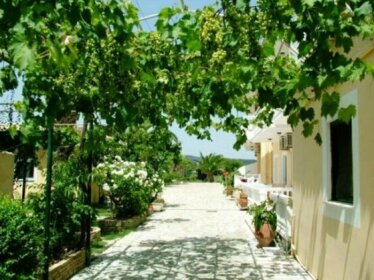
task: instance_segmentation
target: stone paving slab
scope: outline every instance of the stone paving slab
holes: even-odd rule
[[[198,183],[171,186],[166,188],[163,196],[166,202],[165,211],[156,213],[149,217],[146,223],[133,232],[118,241],[109,248],[87,268],[74,276],[71,280],[130,279],[244,279],[308,280],[312,279],[296,260],[278,248],[270,248],[260,249],[256,247],[257,243],[247,224],[250,216],[244,211],[239,211],[233,200],[224,196],[222,186],[214,183]]]

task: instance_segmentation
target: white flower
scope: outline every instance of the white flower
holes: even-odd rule
[[[97,165],[97,168],[101,168],[106,166],[102,163],[101,163]]]
[[[110,191],[110,188],[108,184],[106,183],[104,183],[103,188],[103,190],[108,191]]]
[[[124,174],[123,170],[116,170],[112,171],[113,176],[114,175],[121,176]]]
[[[115,158],[116,160],[121,161],[122,161],[122,158],[120,156],[116,155]]]
[[[73,36],[69,35],[65,37],[64,41],[64,45],[69,45],[73,42],[74,38]]]
[[[147,172],[144,170],[139,170],[138,169],[137,174],[140,178],[145,179],[147,178]]]

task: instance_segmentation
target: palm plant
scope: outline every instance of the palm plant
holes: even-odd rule
[[[205,174],[207,179],[210,183],[214,181],[214,174],[217,172],[222,170],[224,159],[222,155],[213,154],[209,154],[205,156],[201,153],[200,152],[201,160],[199,164],[199,168],[203,174]]]

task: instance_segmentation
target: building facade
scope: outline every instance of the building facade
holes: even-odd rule
[[[320,119],[320,131],[323,142],[320,147],[313,139],[305,139],[301,133],[301,127],[295,130],[293,140],[293,207],[295,215],[294,238],[295,253],[298,258],[311,272],[317,279],[374,279],[374,151],[373,147],[374,139],[374,90],[374,81],[372,77],[366,77],[363,81],[339,86],[333,90],[341,94],[341,106],[356,105],[357,115],[347,124],[339,122],[334,118]],[[369,40],[365,42],[358,42],[351,55],[355,57],[360,57],[369,63],[374,64],[374,40]]]
[[[287,119],[281,110],[275,111],[271,126],[264,128],[260,128],[253,126],[247,130],[247,135],[248,141],[246,145],[247,149],[253,150],[255,153],[257,161],[257,172],[259,175],[259,182],[265,185],[270,185],[274,187],[292,187],[292,129],[287,123]]]
[[[316,279],[374,279],[374,129],[374,80],[372,76],[368,76],[362,81],[340,85],[330,90],[341,93],[340,106],[345,107],[355,105],[357,115],[347,123],[337,120],[337,117],[319,120],[318,132],[322,135],[322,145],[318,145],[312,137],[306,138],[302,135],[302,127],[297,127],[293,132],[287,125],[287,121],[280,111],[276,111],[271,126],[263,129],[250,127],[247,135],[250,142],[245,145],[257,154],[257,167],[260,179],[263,184],[275,186],[292,186],[292,231],[291,244],[293,253],[306,267]],[[349,55],[353,58],[360,58],[369,64],[374,65],[374,39],[364,41],[356,41],[355,46]],[[317,115],[321,104],[314,104]]]

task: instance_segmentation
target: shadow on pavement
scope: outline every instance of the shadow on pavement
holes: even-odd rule
[[[173,241],[150,240],[144,241],[135,246],[120,249],[116,252],[104,254],[82,273],[74,277],[73,280],[84,279],[201,279],[258,279],[262,280],[269,279],[309,279],[308,275],[300,267],[289,261],[290,256],[285,255],[278,250],[264,250],[255,248],[255,244],[249,244],[248,240],[238,239],[196,238],[187,238]]]

